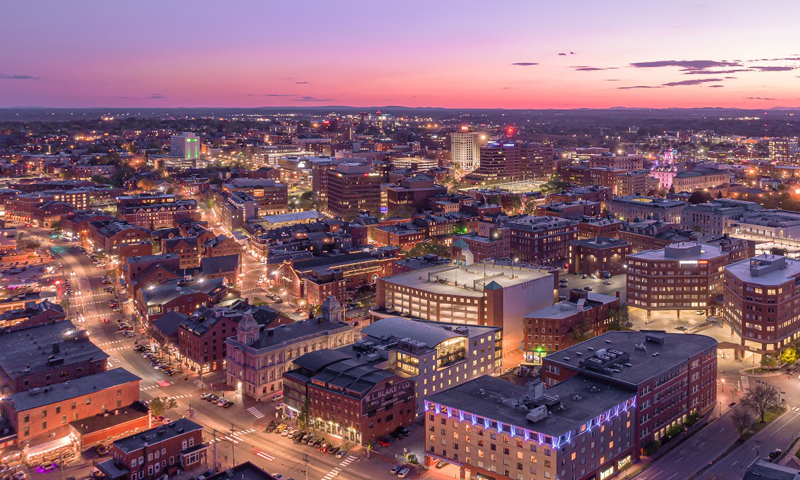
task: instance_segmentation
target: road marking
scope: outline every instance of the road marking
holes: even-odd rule
[[[357,457],[352,455],[340,463],[340,466],[345,467],[347,466],[355,460],[356,460]]]
[[[263,452],[257,452],[256,455],[269,461],[273,461],[275,458]]]
[[[738,464],[738,460],[737,460],[733,462],[732,465],[733,467],[737,462]]]
[[[668,480],[670,480],[679,474],[676,473],[674,474],[667,479]]]
[[[329,480],[333,478],[338,476],[338,475],[341,470],[340,468],[335,468],[329,472],[324,478],[323,476],[323,480]]]
[[[248,411],[249,412],[257,418],[263,418],[265,415],[254,407],[251,407],[247,409]]]
[[[237,440],[229,436],[225,436],[224,438],[235,444],[238,444],[239,442],[239,440]]]
[[[700,444],[699,445],[700,447],[704,445],[705,443],[705,441]]]

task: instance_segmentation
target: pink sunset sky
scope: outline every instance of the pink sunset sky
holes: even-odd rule
[[[701,0],[660,2],[611,0],[515,1],[500,2],[408,0],[402,2],[233,0],[228,2],[175,0],[120,2],[103,0],[12,1],[3,7],[3,27],[0,34],[0,106],[97,107],[234,107],[339,105],[362,106],[394,105],[481,108],[731,107],[760,108],[800,105],[800,1]]]

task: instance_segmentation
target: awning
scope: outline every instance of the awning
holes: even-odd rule
[[[63,448],[71,445],[71,440],[69,436],[66,436],[24,449],[25,457],[31,457],[45,454],[49,452]]]

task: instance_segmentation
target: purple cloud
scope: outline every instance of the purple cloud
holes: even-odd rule
[[[595,71],[614,70],[619,68],[617,67],[601,67],[579,66],[574,66],[575,71]]]
[[[511,64],[511,65],[516,66],[535,66],[539,65],[539,63],[533,62],[516,62]]]
[[[799,67],[789,66],[753,66],[752,69],[762,72],[771,72],[790,71],[795,70]]]
[[[268,93],[270,94],[266,94],[263,96],[272,97],[287,97],[292,96],[294,95],[288,94],[282,94]]]
[[[297,101],[308,102],[323,102],[335,100],[332,98],[319,98],[311,96],[301,96],[296,99]]]
[[[638,85],[636,86],[629,86],[618,87],[616,88],[624,90],[633,89],[650,89],[663,88],[663,86],[657,85],[659,86]]]
[[[689,75],[716,75],[754,71],[748,68],[743,68],[741,69],[717,70],[697,70],[685,71],[684,74]]]
[[[304,81],[296,81],[295,84],[302,85],[307,84],[310,82]]]
[[[153,99],[164,99],[168,97],[162,94],[154,93],[144,98]]]
[[[722,88],[725,86],[721,85],[710,85],[709,88]]]
[[[0,80],[37,80],[40,78],[35,76],[30,75],[18,74],[0,74]]]
[[[631,63],[630,66],[637,68],[650,68],[673,67],[679,67],[689,71],[694,70],[705,70],[710,68],[727,67],[740,67],[742,66],[741,62],[735,61],[692,60],[666,60],[662,61],[640,62]]]
[[[775,98],[765,97],[745,97],[746,100],[756,100],[769,101],[773,101],[777,100]]]
[[[710,79],[696,79],[665,83],[663,86],[671,87],[674,86],[688,86],[699,85],[704,83],[715,82],[720,82],[723,80],[719,78],[712,78]]]

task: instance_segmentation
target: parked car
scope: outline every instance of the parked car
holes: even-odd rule
[[[345,448],[341,448],[341,449],[337,451],[335,456],[340,459],[344,457],[347,453],[347,451]]]
[[[403,468],[403,466],[401,465],[393,465],[390,469],[390,473],[394,475],[398,473],[399,470]]]
[[[603,280],[602,284],[603,283],[605,285],[611,285],[611,281],[607,280]]]
[[[409,431],[406,427],[400,426],[395,429],[391,434],[391,436],[398,440],[403,438],[407,436],[410,432]]]
[[[380,437],[377,441],[378,444],[383,447],[389,447],[391,444],[391,440],[389,437],[385,436],[384,437]]]
[[[774,460],[779,457],[782,453],[782,450],[780,449],[774,449],[776,450],[772,450],[769,454],[769,460]]]
[[[400,478],[406,478],[410,473],[411,472],[411,468],[407,467],[402,467],[397,473],[397,477]]]
[[[435,468],[440,469],[448,465],[448,462],[444,461],[445,460],[440,460],[435,464]]]

